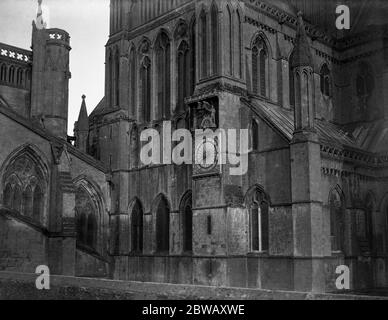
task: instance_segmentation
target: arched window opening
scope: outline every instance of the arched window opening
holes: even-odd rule
[[[335,252],[344,251],[344,210],[342,200],[340,195],[337,191],[333,191],[330,196],[329,203],[330,210],[331,232],[331,243],[332,251]]]
[[[95,204],[91,197],[87,191],[84,187],[81,186],[76,189],[76,209],[75,207],[77,226],[77,238],[78,244],[88,247],[95,250],[96,249],[97,227],[97,214],[98,212]]]
[[[168,37],[165,33],[161,33],[158,38],[155,48],[156,52],[157,74],[157,103],[158,113],[159,117],[167,119],[170,117],[171,99],[171,72],[170,61],[171,57],[170,50],[170,42]]]
[[[178,64],[178,78],[177,82],[178,94],[178,110],[182,112],[185,108],[184,99],[190,96],[190,81],[189,77],[190,73],[189,48],[187,42],[182,41],[178,49],[177,66]]]
[[[37,212],[39,207],[39,218],[43,217],[44,211],[44,190],[46,189],[47,177],[43,168],[38,161],[36,157],[28,147],[11,160],[4,173],[3,178],[3,201],[4,205],[30,218],[34,219],[34,212]],[[41,219],[35,219],[37,222],[41,222]],[[39,197],[36,195],[39,191]]]
[[[252,121],[252,147],[253,151],[258,151],[259,149],[259,129],[257,121],[254,118]]]
[[[190,39],[191,54],[190,65],[191,86],[190,95],[193,95],[195,90],[196,82],[196,30],[195,32],[196,26],[196,22],[195,20],[192,24],[191,28]]]
[[[16,67],[12,66],[9,69],[9,76],[8,80],[10,84],[13,84],[15,80],[15,68]]]
[[[141,103],[142,109],[143,121],[148,122],[152,121],[151,120],[151,62],[149,58],[145,57],[143,61],[141,66],[140,77],[140,81],[142,89],[141,94]]]
[[[226,59],[226,72],[229,76],[233,74],[233,29],[232,14],[231,10],[229,6],[227,6],[226,23],[225,27],[227,31],[227,36],[225,40],[226,42],[225,47],[228,49],[225,51]]]
[[[167,201],[163,198],[161,198],[157,207],[156,216],[156,246],[157,252],[169,252],[169,238],[170,218],[170,212],[169,207]]]
[[[324,64],[321,69],[320,74],[320,81],[321,91],[324,96],[330,97],[331,95],[331,82],[330,71],[327,65],[325,64]]]
[[[180,208],[180,212],[182,219],[183,247],[183,251],[187,253],[191,253],[193,248],[192,244],[193,234],[193,222],[192,201],[192,197],[191,192],[190,192],[186,194],[182,200]]]
[[[131,249],[132,247],[132,252],[137,253],[142,253],[143,249],[143,212],[141,206],[137,201],[132,211],[131,228],[131,236],[132,242]]]
[[[248,193],[247,200],[247,205],[249,210],[250,226],[250,245],[251,251],[264,252],[269,251],[269,202],[268,198],[264,192],[258,188],[255,188]]]
[[[7,81],[7,68],[6,64],[2,64],[0,70],[0,80],[3,81]]]
[[[253,93],[257,93],[259,89],[258,88],[258,81],[259,83],[258,77],[259,71],[258,60],[258,56],[259,52],[257,47],[253,47],[252,52],[252,81],[252,87]]]
[[[40,221],[43,209],[43,194],[40,187],[38,186],[36,186],[34,191],[33,200],[33,219],[36,221]]]
[[[108,95],[109,102],[112,106],[114,103],[114,73],[113,75],[114,68],[113,57],[111,53],[109,51],[108,64],[108,82],[109,84]]]
[[[115,58],[114,73],[114,107],[115,107],[119,106],[120,100],[120,56],[118,51],[117,50]]]
[[[32,190],[30,186],[29,186],[24,190],[23,195],[23,213],[25,216],[32,217],[33,215],[33,197]]]
[[[24,79],[23,75],[24,77],[24,73],[23,69],[19,68],[17,71],[17,81],[16,79],[17,85],[22,86],[23,84]]]
[[[218,72],[219,51],[219,42],[218,44],[219,24],[218,11],[217,7],[213,4],[211,10],[211,28],[212,40],[211,38],[212,44],[212,61],[213,75],[216,75]]]
[[[358,212],[356,223],[357,227],[357,235],[360,249],[361,253],[367,254],[371,253],[372,248],[373,244],[373,220],[374,204],[373,197],[369,193],[365,201],[365,209]]]
[[[267,53],[265,49],[262,49],[260,52],[260,93],[262,96],[266,96],[266,77],[268,72],[267,69]]]
[[[269,62],[268,55],[268,51],[265,42],[259,37],[255,42],[252,49],[252,73],[253,93],[265,97],[267,96],[268,66]]]
[[[130,85],[129,83],[130,89],[130,108],[131,114],[135,116],[136,118],[136,85],[137,87],[136,80],[136,52],[134,48],[132,48],[129,58],[129,69]]]
[[[204,9],[201,13],[200,19],[201,23],[201,34],[200,32],[201,40],[201,56],[202,74],[202,78],[206,78],[208,74],[208,62],[207,33],[207,17],[205,12]]]
[[[239,11],[236,11],[237,21],[236,37],[237,45],[237,76],[240,78],[242,78],[242,60],[243,56],[242,47],[242,24],[241,17]]]

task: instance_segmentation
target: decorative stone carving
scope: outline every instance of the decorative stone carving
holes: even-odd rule
[[[198,102],[196,107],[194,111],[194,128],[197,129],[213,129],[217,128],[217,121],[216,117],[217,111],[216,106],[212,103],[208,101],[201,101],[203,102]]]
[[[52,142],[51,144],[51,148],[54,161],[55,164],[58,165],[60,164],[60,160],[63,152],[64,150],[64,146],[65,145],[54,142]]]
[[[179,22],[175,30],[174,36],[176,40],[182,38],[187,37],[187,32],[188,28],[186,22],[182,20],[182,21]]]

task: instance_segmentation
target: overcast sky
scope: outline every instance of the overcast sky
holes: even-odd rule
[[[105,45],[108,39],[109,25],[109,0],[43,0],[43,4],[49,8],[49,27],[67,30],[71,37],[70,70],[72,74],[69,92],[69,134],[73,134],[73,124],[77,119],[81,102],[81,96],[85,93],[89,115],[104,95],[104,75]],[[0,42],[26,49],[30,49],[31,43],[32,21],[36,16],[38,0],[0,0]]]

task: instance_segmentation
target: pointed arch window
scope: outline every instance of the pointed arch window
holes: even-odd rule
[[[356,219],[357,231],[357,235],[360,249],[361,253],[367,254],[371,252],[373,244],[373,221],[374,203],[372,195],[368,194],[365,201],[365,206],[364,210],[360,210],[357,215]]]
[[[152,121],[151,120],[151,62],[147,55],[143,60],[140,71],[140,81],[142,90],[141,91],[141,105],[142,109],[143,121],[148,122]]]
[[[18,68],[17,72],[16,75],[17,73],[16,79],[16,83],[18,86],[22,86],[23,85],[24,77],[23,78],[24,74],[24,73],[23,69],[19,68]]]
[[[170,65],[171,56],[170,41],[168,37],[165,33],[161,33],[158,38],[155,48],[156,52],[157,84],[157,101],[158,115],[162,118],[168,119],[170,117],[171,99],[171,69]]]
[[[193,223],[192,200],[192,196],[191,192],[190,192],[186,194],[182,200],[180,207],[180,212],[182,219],[182,223],[183,245],[183,251],[187,253],[191,253],[193,248],[192,244],[193,236]]]
[[[130,87],[130,108],[132,115],[137,116],[136,111],[136,89],[137,85],[136,80],[136,52],[134,48],[132,48],[130,52],[129,63],[129,67]]]
[[[252,63],[253,93],[266,97],[267,95],[268,69],[269,60],[268,57],[268,50],[265,43],[263,39],[259,38],[255,41],[252,50]]]
[[[138,201],[136,201],[136,203],[132,211],[131,224],[131,244],[132,252],[137,253],[142,253],[143,249],[143,213],[142,208]]]
[[[15,68],[16,67],[12,66],[9,69],[9,76],[8,80],[10,84],[13,84],[15,80]]]
[[[114,62],[113,55],[110,51],[109,53],[108,60],[108,69],[109,69],[107,73],[108,75],[108,84],[109,82],[108,95],[109,102],[112,106],[114,103]]]
[[[208,58],[207,29],[207,16],[205,11],[203,10],[201,13],[200,17],[201,25],[201,31],[200,35],[201,41],[201,56],[202,74],[202,78],[206,78],[208,74]]]
[[[267,252],[269,249],[269,210],[270,206],[268,196],[259,188],[254,188],[248,193],[247,200],[247,206],[249,210],[250,230],[250,247],[251,251],[256,252]]]
[[[115,62],[114,69],[114,107],[119,106],[120,100],[120,55],[118,51],[117,50],[115,57],[114,64]]]
[[[212,40],[211,38],[212,44],[212,59],[213,75],[216,75],[218,72],[218,63],[220,59],[219,56],[219,40],[218,42],[219,34],[219,17],[218,10],[215,4],[213,4],[211,10],[211,28]]]
[[[170,212],[169,207],[167,201],[164,197],[161,197],[157,206],[156,213],[156,246],[157,252],[169,252],[169,241],[170,219]]]
[[[29,149],[27,148],[20,152],[8,165],[3,176],[3,204],[7,207],[12,209],[36,222],[41,223],[43,218],[45,197],[44,192],[47,187],[47,180],[41,165]],[[35,195],[39,190],[39,198]]]
[[[191,54],[190,61],[190,77],[191,75],[190,81],[191,79],[190,95],[193,95],[195,90],[196,82],[196,72],[197,74],[196,67],[196,21],[194,20],[191,26],[190,37],[190,56]]]
[[[177,59],[178,71],[177,83],[178,93],[178,110],[183,111],[184,109],[184,99],[190,96],[190,87],[191,87],[189,75],[190,75],[190,56],[189,47],[186,41],[182,41],[178,49]]]
[[[241,16],[239,10],[236,11],[237,23],[236,33],[237,49],[237,75],[240,78],[242,78],[242,60],[243,56],[242,47],[242,25]]]
[[[75,212],[76,210],[77,232],[77,241],[79,245],[87,246],[92,249],[96,249],[97,222],[97,208],[94,202],[88,192],[83,186],[79,186],[76,191],[76,205]]]
[[[0,68],[0,80],[3,81],[7,81],[7,68],[6,64],[2,64]]]
[[[340,195],[337,190],[333,190],[331,194],[329,200],[330,215],[331,235],[331,247],[333,252],[339,252],[339,251],[343,252],[344,248],[344,209],[342,200]]]
[[[252,119],[252,150],[254,151],[258,151],[259,149],[259,129],[258,124],[256,120],[257,119]]]
[[[227,6],[226,22],[226,26],[227,34],[225,47],[228,49],[225,51],[226,59],[226,70],[227,74],[232,75],[233,73],[233,31],[232,14],[231,10],[229,6]]]
[[[331,80],[330,71],[327,65],[328,64],[324,64],[321,69],[320,74],[320,80],[321,92],[324,96],[331,97]]]
[[[365,62],[363,62],[359,65],[359,69],[356,82],[357,96],[361,99],[367,100],[372,94],[374,87],[374,79],[372,75],[370,66]]]

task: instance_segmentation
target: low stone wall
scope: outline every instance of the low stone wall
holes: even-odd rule
[[[250,289],[228,288],[200,286],[132,282],[79,278],[60,276],[51,276],[50,285],[50,290],[38,291],[35,286],[36,275],[16,273],[0,272],[0,300],[16,299],[39,300],[81,300],[85,299],[90,300],[157,300],[174,299],[197,300],[310,300],[314,299],[319,300],[361,300],[388,299],[388,298],[350,295],[318,294],[295,292]]]

